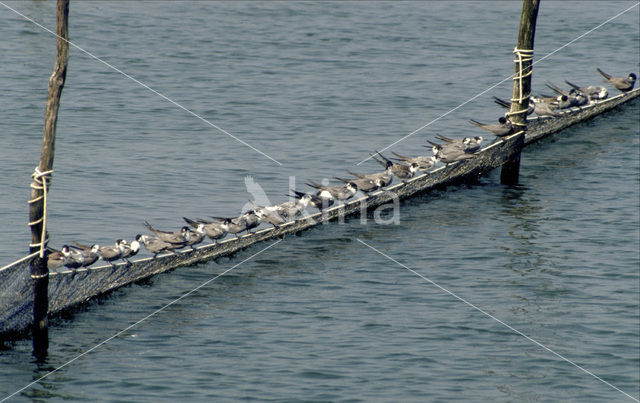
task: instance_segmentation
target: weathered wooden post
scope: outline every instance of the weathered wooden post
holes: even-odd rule
[[[57,34],[57,57],[53,72],[49,81],[43,133],[43,145],[39,164],[32,176],[34,180],[31,184],[31,195],[29,212],[31,235],[30,253],[41,252],[31,263],[31,276],[33,280],[34,297],[32,334],[33,338],[33,352],[36,357],[45,357],[48,347],[48,281],[47,252],[46,247],[48,240],[46,225],[46,194],[49,188],[54,156],[56,127],[60,100],[66,77],[68,57],[68,22],[69,0],[58,0],[56,8]]]
[[[507,115],[517,130],[526,130],[527,126],[526,119],[526,112],[528,108],[531,91],[531,82],[534,47],[534,42],[536,23],[540,0],[523,0],[523,5],[516,47],[513,52],[516,56],[515,63],[515,71],[513,93],[510,112]],[[520,148],[515,156],[504,164],[501,171],[501,184],[517,184],[519,179],[520,159],[520,151],[524,144],[524,133],[521,139],[515,146]]]

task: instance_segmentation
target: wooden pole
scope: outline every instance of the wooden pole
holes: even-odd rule
[[[29,212],[31,235],[30,253],[41,252],[31,263],[31,274],[33,281],[34,300],[33,313],[33,352],[36,357],[45,357],[48,347],[48,274],[46,246],[48,239],[46,228],[46,216],[45,193],[48,189],[50,182],[50,172],[53,166],[56,129],[60,100],[66,77],[68,58],[68,22],[69,0],[58,0],[56,5],[57,43],[57,57],[53,72],[49,81],[43,133],[43,145],[39,164],[33,176],[34,181],[31,185],[31,195]]]
[[[523,3],[516,48],[514,52],[516,56],[514,84],[510,111],[508,115],[511,121],[518,130],[526,130],[527,126],[526,121],[526,111],[529,105],[529,100],[531,92],[531,84],[535,30],[540,0],[523,0]],[[501,171],[501,184],[517,184],[519,179],[520,159],[520,151],[515,156],[504,164]],[[524,133],[519,147],[521,149],[524,143]]]

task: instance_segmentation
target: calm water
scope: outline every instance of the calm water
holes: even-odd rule
[[[635,397],[639,397],[639,221],[639,103],[594,120],[528,149],[522,159],[521,186],[501,187],[497,171],[475,184],[433,193],[402,203],[400,226],[362,225],[358,219],[313,229],[279,244],[21,393],[15,400],[196,401],[632,401],[624,395],[513,332],[355,240],[364,241]],[[71,3],[70,40],[281,162],[274,163],[76,49],[72,49],[59,120],[49,223],[53,247],[74,240],[105,243],[142,232],[145,218],[163,229],[181,226],[180,216],[235,215],[249,197],[244,184],[248,174],[263,187],[273,202],[284,201],[292,174],[301,190],[305,180],[344,175],[345,169],[374,170],[374,162],[353,165],[510,75],[521,2],[358,2],[352,3],[90,2]],[[29,236],[26,224],[29,177],[38,160],[47,81],[54,63],[55,41],[51,35],[0,6],[1,100],[0,175],[0,266],[24,255]],[[29,341],[16,342],[0,353],[0,398],[12,393],[265,247],[262,243],[231,258],[178,270],[120,290],[52,323],[50,355],[46,364],[34,364]],[[600,83],[595,67],[621,75],[639,69],[639,16],[636,8],[536,65],[533,87],[543,92],[546,79],[560,85],[565,78],[581,84]],[[544,2],[540,9],[536,41],[536,60],[634,4],[630,2]],[[502,111],[491,102],[490,96],[510,97],[510,80],[393,147],[394,152],[413,154],[437,132],[456,137],[476,133],[465,120],[493,121]],[[9,4],[53,30],[54,2],[26,1]]]

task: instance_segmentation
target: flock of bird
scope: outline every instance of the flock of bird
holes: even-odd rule
[[[476,157],[484,138],[479,136],[454,139],[435,134],[439,143],[429,141],[425,147],[432,149],[433,156],[408,157],[392,152],[395,162],[379,153],[371,154],[372,159],[384,167],[384,171],[367,174],[361,174],[348,171],[355,179],[335,178],[344,185],[332,186],[322,185],[310,180],[307,185],[316,190],[310,194],[292,190],[291,200],[278,205],[260,206],[250,201],[253,208],[237,217],[216,217],[191,219],[183,217],[187,225],[176,231],[162,231],[145,222],[145,226],[153,235],[138,234],[130,243],[120,238],[113,246],[85,245],[74,242],[73,246],[65,245],[59,250],[49,248],[48,259],[49,271],[64,267],[75,269],[92,265],[100,258],[115,268],[114,262],[121,260],[130,266],[129,258],[137,255],[143,245],[155,258],[159,253],[171,252],[188,247],[193,249],[208,237],[215,244],[229,233],[238,238],[243,231],[249,233],[263,222],[276,227],[302,215],[308,205],[321,211],[339,202],[343,202],[355,196],[357,192],[368,193],[390,185],[394,177],[404,183],[419,171],[427,171],[435,167],[438,161],[447,164]],[[531,97],[527,115],[534,113],[540,116],[558,116],[561,109],[584,105],[597,100],[605,99],[608,95],[606,88],[599,86],[581,87],[565,80],[571,89],[567,91],[547,82],[547,86],[558,95]],[[501,116],[497,124],[484,124],[474,120],[470,123],[492,133],[498,138],[514,134],[515,128],[506,116]],[[624,92],[632,90],[637,76],[632,73],[626,78],[614,77],[597,68],[602,76],[617,89]],[[495,97],[495,102],[508,109],[511,103]]]

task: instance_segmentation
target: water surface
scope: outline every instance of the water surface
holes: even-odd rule
[[[522,160],[520,186],[503,187],[497,171],[475,184],[434,192],[402,203],[400,226],[362,225],[359,219],[327,225],[290,237],[221,278],[24,391],[15,400],[101,400],[446,401],[629,401],[627,397],[508,329],[358,242],[365,242],[637,398],[639,394],[639,131],[637,103],[569,130],[527,149]],[[317,181],[353,170],[364,172],[376,169],[375,162],[353,165],[513,74],[512,51],[520,13],[520,2],[255,2],[91,2],[71,2],[70,38],[80,46],[282,163],[275,163],[79,51],[71,48],[68,74],[61,105],[48,224],[53,247],[74,240],[105,244],[143,232],[143,219],[165,229],[181,226],[181,216],[236,215],[249,197],[244,182],[248,175],[263,187],[272,202],[283,202],[292,176],[300,190],[308,177]],[[0,13],[2,132],[0,139],[0,224],[4,230],[0,266],[23,256],[30,237],[26,225],[29,176],[38,160],[47,82],[53,65],[55,38],[4,8]],[[8,395],[262,249],[262,243],[229,258],[178,270],[120,290],[52,323],[50,356],[45,364],[34,364],[29,341],[17,341],[0,354],[0,395]],[[535,65],[534,89],[546,93],[545,81],[600,84],[595,67],[621,75],[639,69],[639,22],[636,8]],[[538,20],[535,58],[539,59],[635,3],[631,2],[543,2]],[[502,112],[489,97],[510,97],[509,80],[393,147],[399,154],[415,154],[436,132],[455,137],[480,134],[466,120],[494,121]],[[54,2],[33,1],[8,4],[53,30]]]

